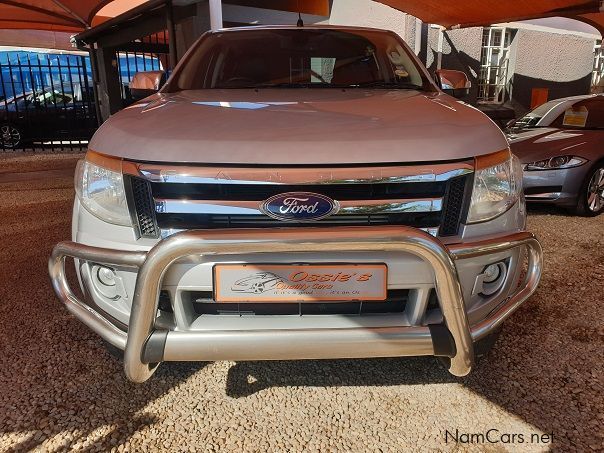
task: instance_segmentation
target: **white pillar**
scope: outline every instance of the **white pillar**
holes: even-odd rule
[[[415,22],[415,31],[414,48],[414,52],[417,56],[421,52],[422,40],[422,21],[416,17]]]
[[[209,4],[210,20],[211,30],[215,30],[223,28],[222,7],[221,0],[209,0]]]
[[[439,26],[438,27],[438,31],[437,52],[437,69],[442,69],[442,63],[443,43],[444,36],[443,31],[443,27]]]

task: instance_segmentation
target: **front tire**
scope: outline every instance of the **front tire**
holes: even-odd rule
[[[600,214],[604,211],[604,162],[599,162],[588,174],[582,186],[576,210],[577,214],[588,217],[594,217]]]

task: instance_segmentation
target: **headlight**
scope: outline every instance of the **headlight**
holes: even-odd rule
[[[579,166],[588,161],[583,158],[576,156],[564,155],[562,156],[556,156],[551,158],[525,164],[524,169],[526,171],[532,171],[570,168]]]
[[[75,185],[77,195],[82,205],[91,213],[103,221],[118,225],[133,226],[128,208],[121,169],[121,161],[112,159],[93,153],[88,153],[87,159],[79,162],[75,174]]]
[[[522,188],[522,168],[517,157],[506,151],[501,152],[476,158],[476,169],[474,177],[474,184],[468,216],[468,223],[475,223],[490,220],[504,213],[516,203],[521,196]]]

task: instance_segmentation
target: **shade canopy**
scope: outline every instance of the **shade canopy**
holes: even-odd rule
[[[88,28],[92,27],[146,2],[146,0],[0,0],[0,29],[28,29],[73,32],[80,32]],[[226,4],[248,6],[285,11],[290,11],[327,16],[329,12],[328,0],[222,0]],[[175,5],[194,3],[195,0],[174,0]]]
[[[601,6],[601,0],[457,0],[374,0],[415,16],[428,23],[434,23],[450,28],[467,27],[555,16],[568,17],[589,23],[601,32],[604,30],[604,10]]]
[[[415,16],[428,23],[440,24],[448,28],[465,27],[545,17],[558,16],[574,18],[596,27],[600,32],[604,31],[604,13],[599,0],[415,0],[374,0]],[[109,18],[145,2],[142,0],[63,0],[0,0],[0,29],[29,29],[78,32],[95,25],[106,19],[105,14],[97,14],[105,5],[109,5],[106,10],[116,9],[117,13],[108,13]],[[324,9],[325,0],[223,0],[227,3],[294,11],[300,8],[304,13],[306,9]]]
[[[0,28],[11,29],[30,29],[77,32],[92,26],[93,19],[97,12],[112,0],[0,0]]]

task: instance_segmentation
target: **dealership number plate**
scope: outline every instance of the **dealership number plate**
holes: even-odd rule
[[[387,266],[383,264],[330,264],[326,265],[304,264],[220,264],[214,265],[214,297],[216,302],[235,302],[239,303],[274,302],[351,301],[355,300],[372,301],[384,301],[387,296]]]

